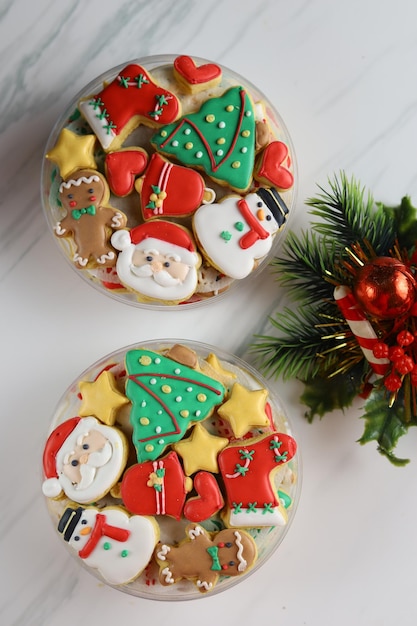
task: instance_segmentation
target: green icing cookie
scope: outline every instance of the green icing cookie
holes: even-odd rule
[[[255,153],[255,118],[253,105],[249,96],[242,87],[233,87],[217,98],[211,98],[204,102],[199,111],[182,117],[178,121],[163,127],[152,137],[151,142],[155,148],[165,154],[172,155],[181,163],[188,166],[201,168],[216,181],[227,184],[240,193],[246,191],[251,184]]]
[[[127,379],[126,386],[126,394],[132,403],[130,418],[133,429],[132,439],[136,449],[138,462],[157,460],[169,444],[179,441],[192,423],[204,420],[224,398],[225,390],[222,384],[208,376],[155,352],[144,349],[127,351],[126,358]]]

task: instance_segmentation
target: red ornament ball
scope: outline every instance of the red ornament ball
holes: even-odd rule
[[[353,292],[359,304],[370,316],[381,319],[393,319],[410,311],[415,301],[417,293],[417,284],[413,275],[404,263],[397,259],[390,257],[377,257],[363,266],[356,274]]]

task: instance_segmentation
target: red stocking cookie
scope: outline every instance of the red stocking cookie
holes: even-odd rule
[[[286,524],[286,515],[285,508],[280,502],[277,495],[277,491],[273,483],[274,475],[281,465],[288,462],[294,455],[296,451],[296,442],[292,437],[283,433],[274,432],[259,437],[234,443],[225,448],[219,455],[219,465],[227,494],[228,504],[224,515],[226,524],[232,527],[256,527],[282,525]]]
[[[153,127],[173,122],[179,117],[181,105],[176,95],[154,83],[149,73],[141,66],[134,64],[130,64],[123,69],[118,76],[101,91],[92,98],[84,100],[79,103],[79,108],[93,130],[105,150],[115,149],[120,147],[131,131],[141,123]]]
[[[211,535],[202,527],[192,523],[186,529],[187,538],[177,546],[163,543],[158,544],[155,553],[160,569],[159,577],[161,584],[166,585],[174,584],[184,578],[192,581],[203,594],[212,590],[218,581],[220,575],[237,576],[247,573],[254,564],[257,558],[257,550],[255,542],[249,534],[242,530],[226,529]]]
[[[114,266],[116,262],[116,253],[110,243],[110,237],[115,230],[122,228],[126,225],[127,217],[120,211],[107,205],[110,193],[106,180],[102,174],[94,170],[79,170],[61,184],[59,191],[60,202],[66,211],[66,216],[55,225],[55,234],[59,237],[71,238],[75,247],[73,261],[77,268],[82,269],[93,267],[101,267]]]

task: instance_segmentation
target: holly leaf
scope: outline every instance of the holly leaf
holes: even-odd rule
[[[384,211],[384,212],[393,217],[396,226],[397,236],[400,247],[409,249],[415,246],[415,243],[417,239],[417,209],[412,205],[409,196],[403,197],[399,206],[394,207],[390,207],[381,203],[377,203]]]
[[[344,409],[351,405],[353,400],[357,395],[357,386],[349,384],[346,376],[340,375],[327,379],[316,377],[312,381],[305,383],[305,388],[300,399],[309,409],[305,415],[309,422],[312,422],[315,416],[322,417],[327,413],[337,409]]]
[[[395,402],[392,407],[389,407],[385,393],[383,391],[375,389],[369,397],[365,405],[365,411],[363,418],[365,421],[365,427],[362,437],[357,441],[362,445],[372,441],[376,441],[378,445],[378,451],[389,459],[395,466],[405,466],[409,461],[409,459],[402,459],[395,456],[394,451],[400,437],[406,434],[408,429],[404,419],[404,405],[399,402]]]

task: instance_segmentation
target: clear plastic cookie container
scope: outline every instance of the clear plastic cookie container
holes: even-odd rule
[[[154,600],[186,600],[206,597],[225,590],[252,575],[277,551],[295,516],[301,485],[300,456],[291,426],[279,399],[266,382],[252,367],[235,356],[206,344],[177,340],[159,340],[126,347],[103,358],[85,371],[70,385],[58,402],[44,446],[42,462],[42,491],[57,539],[66,548],[78,563],[101,581],[131,595]]]
[[[53,128],[45,148],[41,179],[41,189],[44,211],[51,232],[61,252],[80,277],[107,295],[136,306],[161,307],[196,306],[218,298],[258,275],[274,254],[294,211],[297,183],[296,159],[290,135],[276,108],[260,90],[246,79],[222,65],[186,55],[161,55],[134,60],[109,70],[91,82],[75,96]]]

